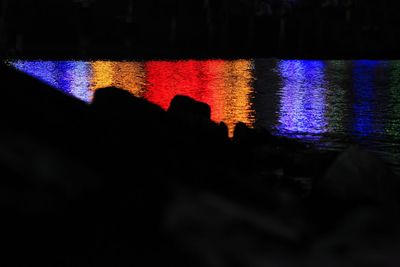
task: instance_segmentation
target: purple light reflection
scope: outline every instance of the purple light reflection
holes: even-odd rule
[[[90,63],[86,62],[78,61],[80,62],[73,62],[73,65],[71,67],[71,82],[70,91],[72,95],[86,102],[92,101],[94,93],[91,89],[91,82],[86,78],[91,76],[91,67]]]
[[[295,135],[312,137],[313,139],[320,138],[319,135],[327,132],[326,106],[325,72],[324,74],[325,67],[323,61],[287,60],[278,61],[278,70],[282,80],[282,85],[280,93],[279,125],[275,128],[280,135],[289,135],[292,137]]]

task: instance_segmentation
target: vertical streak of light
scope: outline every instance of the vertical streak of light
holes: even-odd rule
[[[252,62],[248,60],[234,60],[226,63],[225,76],[224,76],[226,97],[224,106],[225,110],[223,119],[229,128],[229,135],[232,136],[234,128],[237,122],[242,122],[251,127],[254,125],[254,119],[253,108],[251,102],[251,95],[254,90],[252,87],[253,76],[252,67]]]
[[[390,63],[390,80],[389,87],[390,85],[389,108],[390,116],[387,124],[385,128],[386,132],[395,140],[400,141],[400,61],[397,60]]]
[[[227,94],[228,93],[225,88],[225,81],[222,77],[225,75],[226,62],[222,60],[211,60],[206,62],[208,73],[207,72],[208,80],[208,90],[210,93],[210,102],[209,104],[212,109],[212,120],[219,122],[226,120],[225,109]]]
[[[348,112],[346,97],[345,80],[346,74],[346,70],[347,66],[345,61],[339,60],[329,61],[327,64],[327,78],[329,85],[329,90],[327,93],[327,118],[329,118],[329,123],[328,127],[330,133],[344,134],[347,129],[346,120],[346,116]]]
[[[354,77],[353,83],[354,97],[355,97],[353,106],[355,119],[354,120],[353,131],[356,136],[360,138],[365,137],[371,136],[374,131],[373,119],[374,105],[374,71],[378,63],[376,61],[360,60],[359,61],[355,61],[353,77]]]
[[[146,82],[146,74],[144,68],[143,63],[137,62],[113,62],[113,81],[112,85],[128,91],[132,94],[138,97],[142,97],[144,95]]]
[[[72,79],[71,70],[73,67],[73,62],[65,61],[55,61],[54,64],[54,76],[56,80],[56,88],[57,88],[66,93],[70,95],[74,95],[71,92],[71,81]]]
[[[148,84],[145,96],[144,97],[148,100],[158,105],[164,109],[167,110],[171,101],[175,95],[181,93],[178,91],[185,88],[177,88],[176,79],[187,79],[190,77],[180,77],[181,74],[178,71],[175,65],[180,63],[169,62],[165,61],[150,61],[145,63],[145,67],[147,75],[147,84]]]
[[[91,77],[91,89],[93,92],[101,88],[108,87],[113,85],[113,63],[109,61],[95,61],[91,63],[92,74]]]
[[[327,131],[326,108],[326,92],[325,67],[323,62],[319,61],[283,60],[278,63],[278,67],[282,80],[282,85],[280,95],[280,105],[279,124],[277,127],[278,133],[284,135],[291,134],[308,135],[314,138],[318,138]]]
[[[162,108],[167,109],[171,101],[175,95],[183,95],[188,96],[198,101],[204,102],[210,105],[210,90],[212,90],[209,85],[209,70],[205,61],[192,61],[178,61],[174,62],[160,61],[151,61],[146,63],[147,81],[148,85],[147,92],[145,96],[146,99],[161,106]]]
[[[80,99],[86,102],[90,102],[92,100],[93,96],[93,92],[90,88],[90,77],[91,73],[90,68],[90,63],[81,61],[76,61],[78,62],[73,62],[73,67],[71,71],[71,79],[72,77],[70,92],[71,90],[71,94]]]

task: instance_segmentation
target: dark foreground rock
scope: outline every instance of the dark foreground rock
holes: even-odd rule
[[[400,245],[400,214],[397,208],[397,182],[385,165],[362,150],[351,148],[338,155],[314,150],[295,141],[276,137],[262,129],[252,129],[241,123],[237,125],[233,139],[229,139],[226,125],[210,121],[210,107],[183,96],[177,96],[167,111],[117,88],[107,88],[96,91],[93,103],[86,105],[16,71],[2,65],[1,72],[3,96],[1,100],[0,151],[0,206],[3,217],[0,242],[4,256],[0,260],[2,266],[156,266],[327,266],[363,266],[372,262],[383,267],[399,260],[395,252]],[[372,259],[370,253],[378,256]]]
[[[371,154],[354,146],[349,148],[339,155],[316,185],[316,189],[322,193],[327,194],[339,201],[360,201],[379,202],[387,200],[388,197],[392,196],[396,186],[392,172],[383,162]]]

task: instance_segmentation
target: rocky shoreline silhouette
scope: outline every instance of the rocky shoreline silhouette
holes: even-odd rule
[[[93,103],[87,104],[64,94],[22,73],[2,64],[0,70],[2,93],[1,104],[0,159],[1,185],[0,204],[3,215],[1,237],[4,266],[128,266],[137,265],[146,266],[264,266],[364,266],[371,264],[388,266],[399,261],[397,249],[400,245],[399,180],[383,161],[357,147],[350,147],[342,152],[320,151],[294,140],[274,136],[264,129],[252,129],[240,122],[236,125],[233,138],[229,138],[227,126],[223,123],[215,123],[210,118],[210,107],[185,96],[176,96],[167,111],[118,88],[106,88],[96,91]]]

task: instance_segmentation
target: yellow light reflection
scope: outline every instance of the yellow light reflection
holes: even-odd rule
[[[113,85],[113,63],[109,61],[94,61],[96,62],[92,62],[92,75],[91,88],[94,92],[95,91],[101,88],[108,87]]]
[[[144,64],[137,62],[114,62],[113,65],[113,85],[126,90],[138,97],[142,97],[144,93],[145,89],[146,81],[146,76],[144,66]]]
[[[225,93],[224,116],[223,120],[227,125],[229,129],[229,135],[233,136],[234,127],[237,122],[242,122],[251,127],[254,125],[254,114],[251,101],[251,95],[253,91],[252,84],[253,79],[252,70],[252,61],[248,60],[234,60],[226,63],[224,75],[225,87]]]
[[[104,61],[96,61],[91,63],[92,69],[92,73],[91,90],[95,91],[101,88],[112,86],[120,88],[128,91],[136,96],[141,97],[143,96],[145,90],[146,80],[146,76],[143,63],[137,62],[126,62]]]

